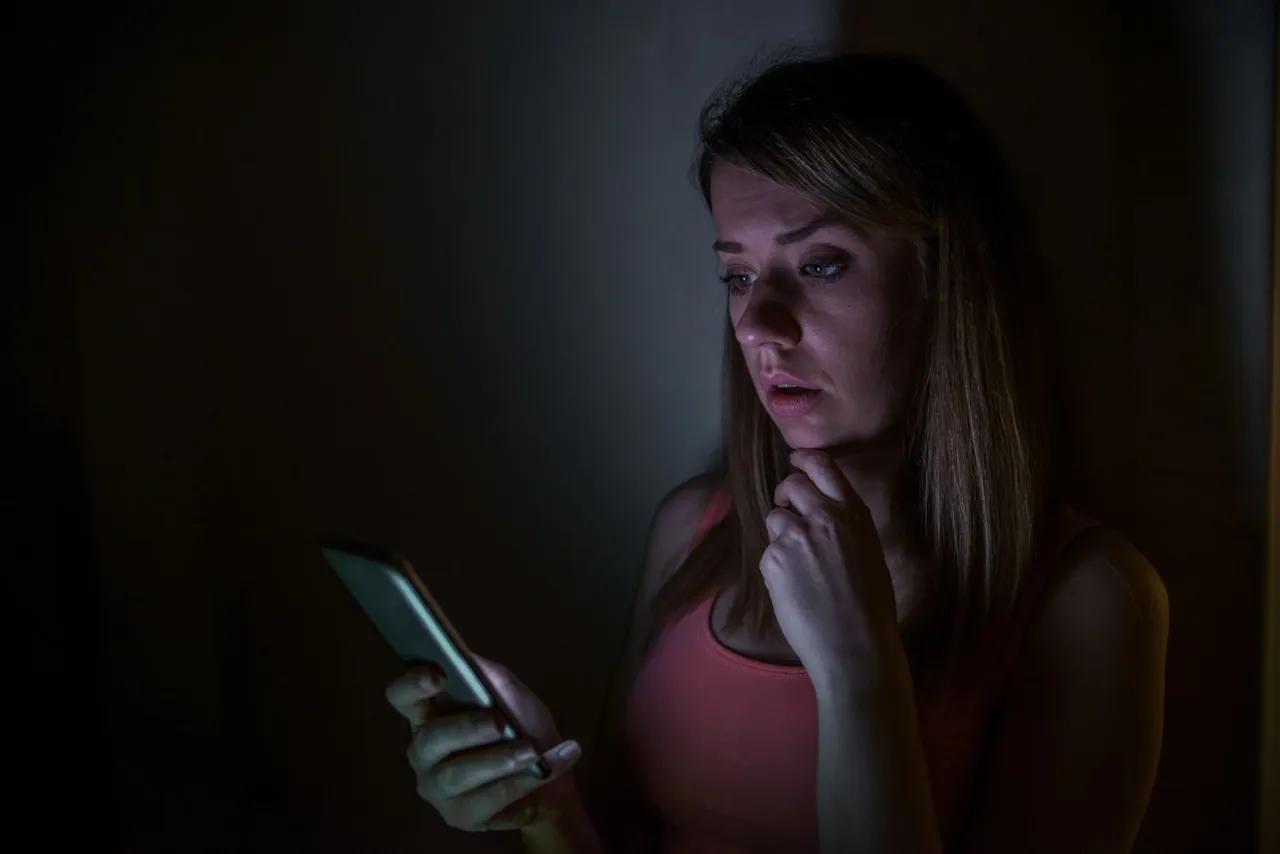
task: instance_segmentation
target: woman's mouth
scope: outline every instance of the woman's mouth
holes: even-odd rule
[[[788,385],[771,386],[767,393],[767,404],[770,411],[777,417],[786,418],[800,417],[811,411],[818,403],[822,394],[820,390]]]

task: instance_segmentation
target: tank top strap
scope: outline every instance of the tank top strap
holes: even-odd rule
[[[981,648],[981,680],[987,683],[993,701],[1000,691],[1019,656],[1032,622],[1042,606],[1046,587],[1059,568],[1063,551],[1081,533],[1102,523],[1098,520],[1063,503],[1055,509],[1047,519],[1035,551],[1019,590],[1015,605],[1008,617],[988,638],[988,643]]]
[[[1084,531],[1101,524],[1098,520],[1066,504],[1060,504],[1049,518],[1034,554],[1018,598],[1014,619],[1017,624],[1015,633],[1020,637],[1030,619],[1038,608],[1046,585],[1061,563],[1061,555],[1069,544]]]
[[[1102,523],[1098,520],[1064,503],[1052,510],[1046,518],[1035,550],[1020,588],[1015,606],[1008,618],[987,640],[995,642],[998,648],[994,650],[984,643],[982,650],[988,676],[1001,681],[1008,667],[1017,657],[1027,630],[1040,605],[1045,587],[1059,565],[1062,552],[1081,533]],[[731,507],[733,497],[727,478],[713,494],[703,512],[695,533],[693,543],[698,543],[709,531],[723,520]]]
[[[694,536],[694,544],[698,543],[713,527],[725,518],[732,503],[732,492],[727,478],[713,494],[702,514]]]

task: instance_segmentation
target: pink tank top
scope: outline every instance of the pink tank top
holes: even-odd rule
[[[661,854],[745,854],[749,852],[818,853],[816,798],[818,717],[814,688],[802,666],[764,663],[739,655],[720,644],[711,630],[711,596],[659,635],[632,688],[627,709],[627,748],[641,787],[664,820]],[[955,842],[975,782],[983,743],[1000,689],[1013,662],[1044,583],[1068,540],[1098,522],[1063,504],[1047,526],[1011,622],[966,666],[917,695],[917,710],[936,812],[945,844]],[[695,534],[695,542],[726,515],[731,499],[727,485],[714,495]]]

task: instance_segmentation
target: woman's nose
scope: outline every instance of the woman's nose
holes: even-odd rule
[[[772,344],[791,348],[800,342],[800,328],[794,308],[783,291],[762,277],[754,283],[746,305],[735,324],[735,335],[741,346],[749,347]]]

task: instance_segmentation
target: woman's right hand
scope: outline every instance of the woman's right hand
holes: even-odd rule
[[[502,736],[502,714],[495,709],[455,709],[441,702],[444,673],[435,665],[416,666],[386,686],[387,701],[411,724],[412,738],[406,755],[416,775],[418,794],[435,808],[450,826],[464,831],[513,830],[555,821],[566,799],[577,797],[572,774],[567,774],[582,753],[576,741],[563,741],[546,706],[503,665],[475,656],[478,664],[528,737],[508,742]],[[547,780],[540,780],[525,771],[541,756],[553,772]]]

